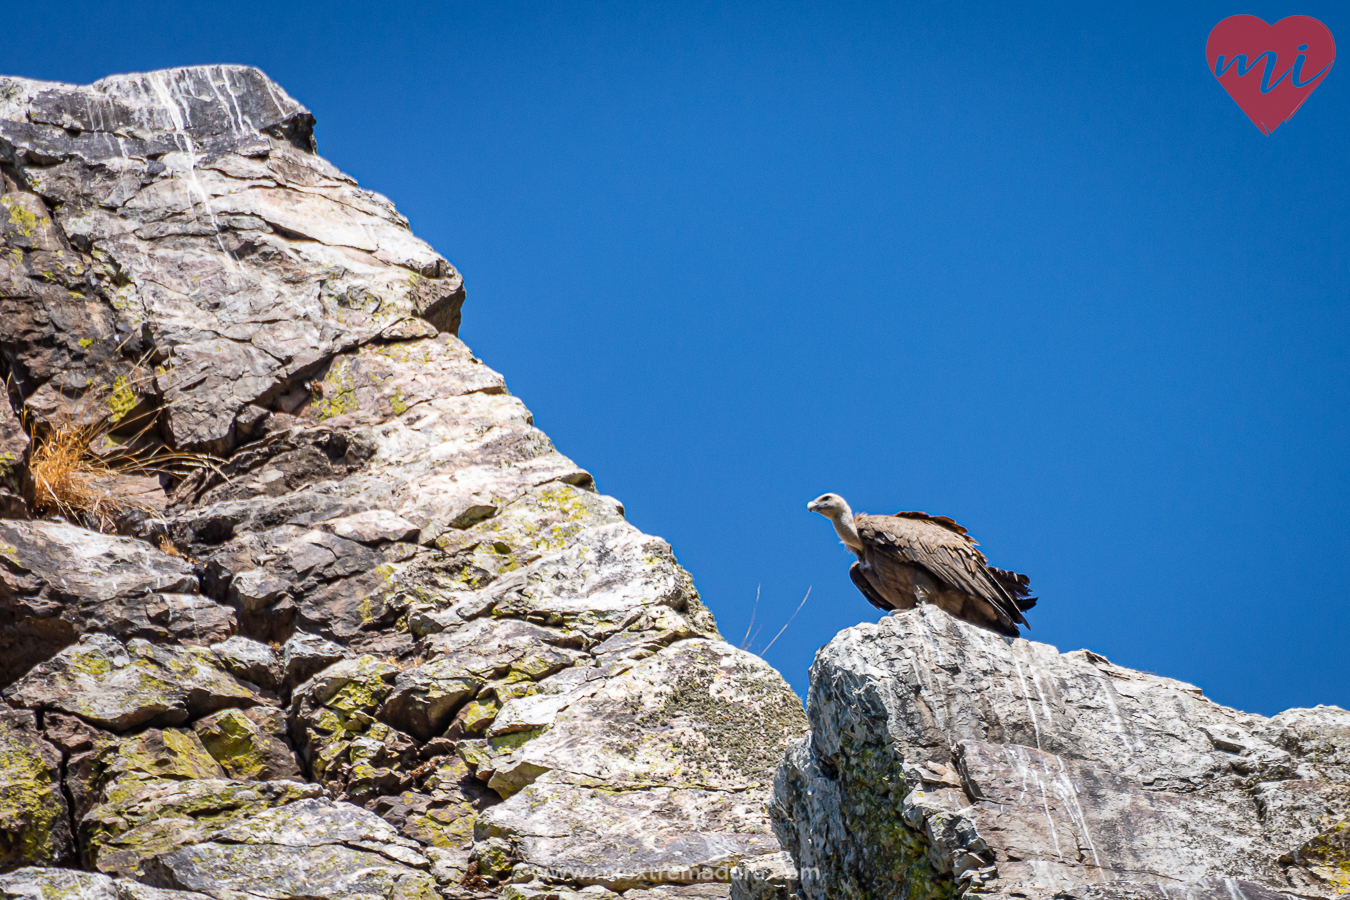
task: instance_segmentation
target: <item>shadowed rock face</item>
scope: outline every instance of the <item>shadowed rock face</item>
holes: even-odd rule
[[[1335,707],[1291,710],[1269,719],[1218,706],[1191,685],[1115,666],[1088,650],[1061,654],[1048,645],[1000,637],[926,606],[843,631],[820,652],[812,669],[808,711],[811,734],[791,749],[777,775],[772,809],[775,831],[800,868],[806,898],[947,897],[975,890],[1002,896],[1098,898],[1259,898],[1284,893],[1331,898],[1347,892],[1346,816],[1350,813],[1350,713]]]
[[[806,726],[800,704],[772,667],[726,644],[667,544],[628,525],[621,506],[534,427],[528,410],[456,336],[465,294],[459,273],[412,232],[388,200],[362,189],[316,154],[311,114],[256,69],[214,66],[112,77],[85,87],[0,77],[0,473],[0,897],[153,900],[254,897],[407,900],[494,894],[611,897],[608,887],[638,890],[633,899],[726,897],[731,867],[779,859],[766,808],[776,761]],[[96,453],[213,453],[213,464],[185,475],[104,477],[107,492],[136,500],[113,536],[32,517],[34,455],[50,433],[74,425],[94,428]]]

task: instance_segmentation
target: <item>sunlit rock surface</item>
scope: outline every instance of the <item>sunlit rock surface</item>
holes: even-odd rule
[[[799,867],[802,891],[808,898],[943,897],[970,891],[1020,897],[1260,898],[1281,892],[1328,899],[1348,892],[1347,815],[1350,811],[1350,713],[1335,707],[1291,710],[1269,719],[1218,706],[1189,684],[1119,667],[1088,650],[1062,654],[1048,645],[998,636],[927,606],[845,630],[820,652],[812,669],[808,711],[811,735],[792,748],[777,776],[773,804],[774,828]]]
[[[335,898],[405,900],[492,895],[603,900],[622,888],[632,900],[726,898],[732,867],[778,853],[766,806],[777,761],[806,725],[800,704],[774,669],[725,642],[667,543],[631,527],[618,500],[597,493],[591,475],[556,450],[503,380],[456,337],[465,287],[454,267],[411,233],[394,206],[316,156],[311,114],[254,68],[212,66],[106,78],[85,88],[0,77],[0,380],[0,639],[0,898],[142,900]],[[50,435],[85,426],[100,458],[194,459],[199,465],[103,477],[103,488],[126,501],[120,514],[59,522],[34,518],[34,456]]]

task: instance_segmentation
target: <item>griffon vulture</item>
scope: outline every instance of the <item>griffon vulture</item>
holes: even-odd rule
[[[854,514],[842,497],[828,492],[807,504],[807,510],[828,517],[845,545],[859,558],[850,568],[850,579],[871,604],[884,611],[910,609],[920,603],[933,603],[953,615],[1008,636],[1018,636],[1017,624],[1028,625],[1021,612],[1033,607],[1038,599],[1030,595],[1029,577],[990,566],[965,529],[950,518],[918,512],[900,512],[890,516]]]

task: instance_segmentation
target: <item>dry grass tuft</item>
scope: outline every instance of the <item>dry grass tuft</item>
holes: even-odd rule
[[[89,447],[98,436],[97,424],[82,426],[58,426],[33,441],[35,448],[30,458],[29,473],[34,485],[34,508],[39,515],[58,515],[77,522],[84,522],[101,531],[110,530],[115,524],[116,518],[128,508],[125,503],[109,493],[105,484],[117,474],[107,463],[93,454]]]
[[[211,455],[171,450],[154,436],[158,408],[142,404],[137,384],[120,375],[109,388],[91,383],[63,421],[34,426],[24,417],[33,447],[28,468],[33,487],[34,510],[38,515],[62,517],[102,532],[115,532],[119,518],[132,511],[151,512],[150,506],[116,491],[119,482],[129,476],[167,476],[175,480],[195,469],[206,468],[218,470],[218,461]],[[163,541],[160,548],[171,555],[183,555],[171,542]],[[89,409],[102,409],[102,415],[89,416]]]

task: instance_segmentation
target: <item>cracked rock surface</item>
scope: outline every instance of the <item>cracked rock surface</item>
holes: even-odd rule
[[[620,502],[597,492],[591,475],[557,451],[521,401],[456,337],[466,291],[458,271],[413,234],[395,208],[317,156],[311,114],[255,68],[209,66],[111,77],[85,87],[0,77],[0,550],[0,899],[237,900],[426,900],[493,895],[548,900],[727,898],[732,867],[782,868],[766,808],[777,761],[806,727],[801,705],[772,667],[726,643],[667,544],[628,525]],[[35,461],[48,440],[82,427],[90,454],[114,463],[98,480],[117,513],[39,517]],[[125,459],[197,459],[202,465],[127,469]]]
[[[1061,654],[1049,645],[1005,638],[925,606],[843,631],[816,656],[807,707],[811,733],[792,747],[776,777],[772,807],[774,830],[798,867],[805,898],[948,897],[972,893],[1011,897],[1255,899],[1286,895],[1332,899],[1350,892],[1350,713],[1334,706],[1289,710],[1270,719],[1219,706],[1189,684],[1116,666],[1087,650]]]

